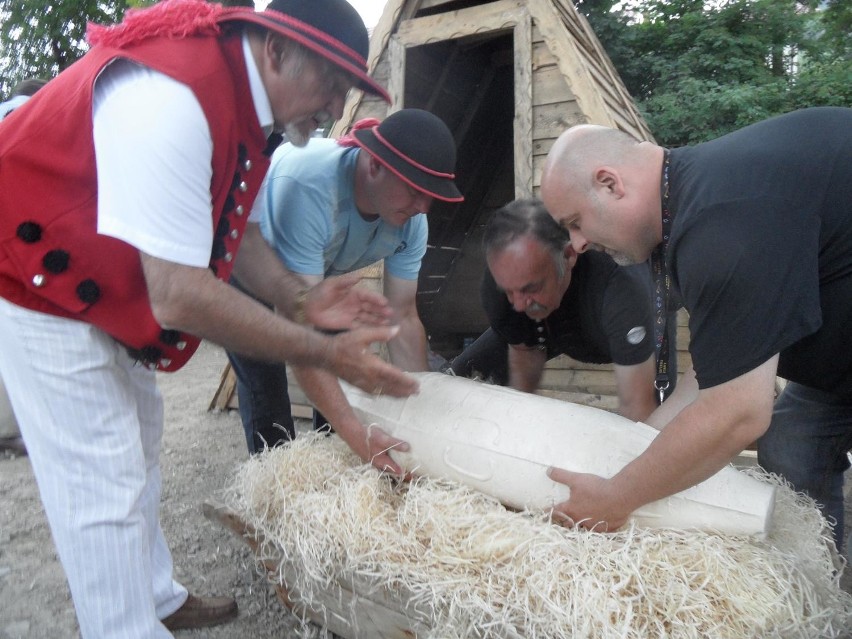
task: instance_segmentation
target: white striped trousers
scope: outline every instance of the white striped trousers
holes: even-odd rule
[[[158,620],[177,610],[186,598],[186,590],[172,579],[172,559],[160,527],[158,514],[161,485],[159,458],[163,424],[163,407],[154,372],[133,362],[119,343],[89,324],[25,310],[0,298],[0,369],[27,448],[58,553],[67,577],[83,638],[92,639],[172,637]]]

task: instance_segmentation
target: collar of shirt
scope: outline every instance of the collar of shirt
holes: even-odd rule
[[[242,44],[251,93],[259,123],[267,136],[273,132],[273,128],[274,120],[269,100],[262,82],[258,68],[250,47],[249,40],[247,32],[244,32],[242,38]]]

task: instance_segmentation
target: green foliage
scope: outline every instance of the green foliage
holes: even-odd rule
[[[156,0],[0,0],[0,99],[8,95],[12,87],[23,79],[35,77],[50,79],[81,57],[88,49],[85,39],[87,23],[110,24],[120,22],[128,9],[141,8],[155,4]],[[254,0],[222,0],[222,5],[254,7]]]
[[[20,80],[32,77],[51,78],[82,56],[88,48],[85,42],[85,33],[88,21],[105,24],[121,21],[126,9],[153,4],[153,0],[65,0],[50,2],[42,0],[0,0],[0,76],[0,95],[8,95],[9,90]]]
[[[806,65],[797,77],[789,92],[790,108],[795,109],[816,105],[852,107],[852,60],[847,57],[824,62],[818,61]]]
[[[819,105],[852,106],[852,2],[841,0],[576,0],[578,8],[586,15],[660,144],[673,146],[704,141],[764,118],[795,109]],[[88,22],[109,23],[120,21],[127,9],[153,4],[154,0],[0,0],[0,95],[5,96],[16,82],[29,77],[51,78],[86,52],[85,31]],[[224,0],[222,4],[252,6],[254,0]]]
[[[852,29],[852,4],[845,0],[807,0],[810,4],[789,0],[630,0],[614,5],[606,0],[580,2],[578,8],[585,12],[659,143],[671,146],[695,143],[713,138],[767,117],[807,106],[828,105],[852,106],[852,51],[849,34]]]

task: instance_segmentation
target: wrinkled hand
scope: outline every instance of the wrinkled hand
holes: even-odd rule
[[[362,279],[356,274],[350,273],[344,275],[328,277],[308,291],[304,308],[308,323],[325,329],[342,330],[363,326],[379,326],[389,324],[392,311],[384,295],[354,286]]]
[[[597,475],[573,472],[553,467],[548,470],[548,476],[553,480],[569,487],[570,495],[568,500],[556,505],[553,511],[552,518],[555,523],[568,527],[578,526],[598,532],[613,532],[625,524],[631,511],[625,511],[623,499],[613,494],[611,481]]]
[[[371,352],[370,345],[375,342],[387,342],[399,332],[399,326],[392,327],[364,328],[337,334],[332,337],[330,352],[326,360],[328,369],[334,372],[337,376],[369,393],[405,397],[417,392],[418,386],[416,380]]]
[[[392,458],[389,453],[391,449],[406,452],[410,449],[408,443],[391,436],[376,425],[372,424],[362,428],[363,432],[358,441],[349,445],[362,460],[370,463],[378,470],[400,476],[406,475],[404,470]]]

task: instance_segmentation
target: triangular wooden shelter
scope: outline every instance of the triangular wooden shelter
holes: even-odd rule
[[[389,0],[371,38],[369,66],[372,75],[390,90],[393,105],[357,91],[347,101],[343,118],[332,128],[331,137],[339,137],[356,121],[366,117],[382,119],[397,109],[414,107],[429,110],[443,119],[452,131],[458,147],[456,181],[466,200],[461,205],[435,201],[429,213],[429,247],[423,263],[418,286],[418,308],[434,351],[449,360],[488,326],[479,302],[479,286],[485,264],[480,244],[482,232],[492,212],[515,198],[538,195],[542,165],[555,138],[568,127],[584,122],[617,127],[643,140],[653,137],[585,17],[567,0]],[[549,363],[543,382],[543,392],[608,408],[614,407],[614,382],[609,366],[589,366],[562,357]],[[380,280],[381,267],[369,273]]]

